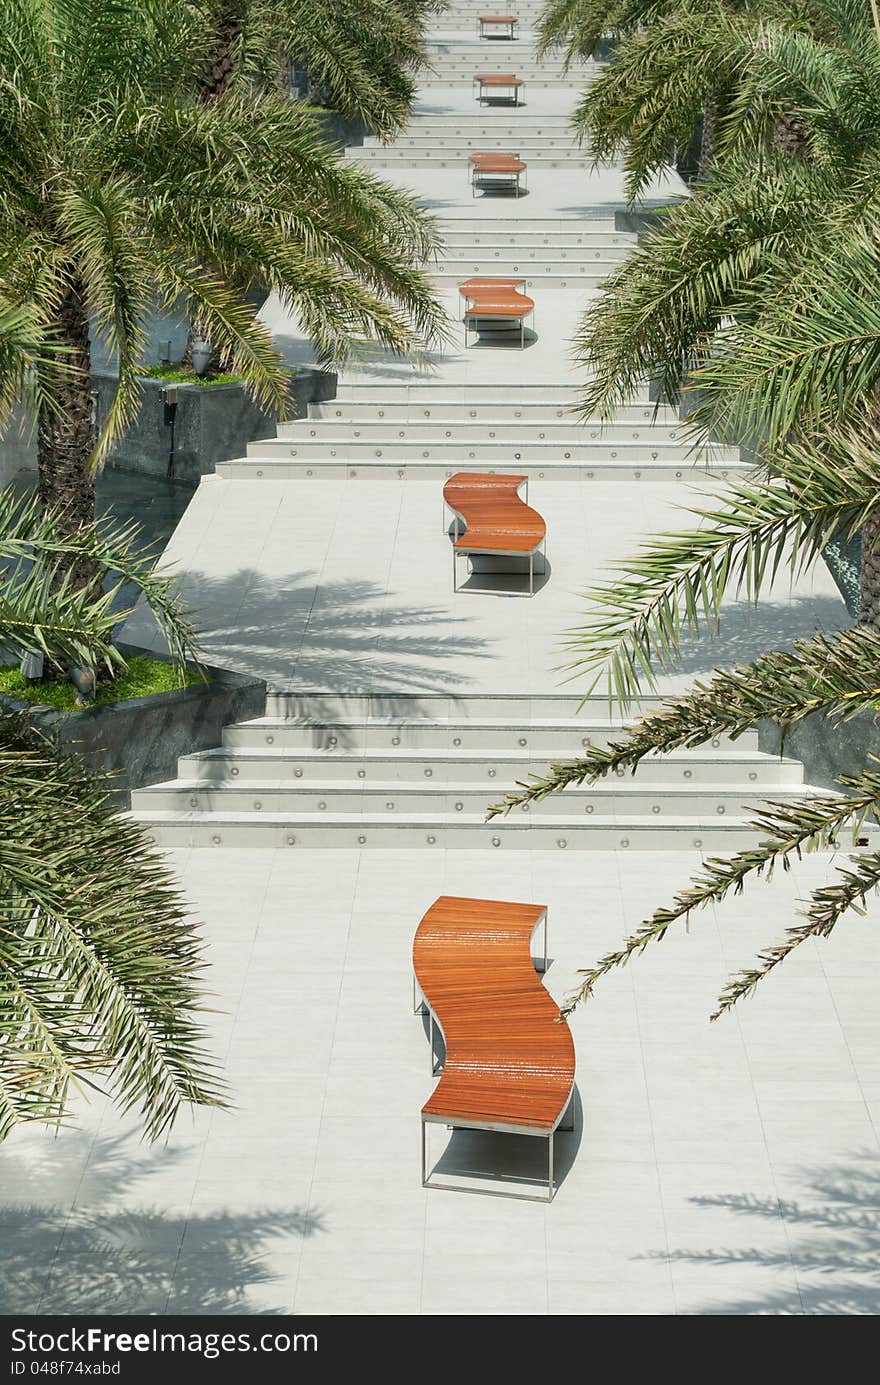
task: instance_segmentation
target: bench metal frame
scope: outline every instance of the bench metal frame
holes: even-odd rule
[[[502,21],[495,21],[491,23],[478,17],[478,31],[480,39],[496,39],[505,38],[509,40],[517,40],[519,36],[518,32],[519,20],[516,16]],[[493,34],[485,32],[487,27],[497,29],[503,26],[507,29],[507,34]]]
[[[525,82],[522,78],[513,83],[484,83],[481,78],[474,76],[473,83],[478,88],[476,98],[481,105],[485,103],[493,92],[506,91],[510,94],[507,99],[512,106],[518,107],[526,103],[520,99],[520,94],[525,92]]]

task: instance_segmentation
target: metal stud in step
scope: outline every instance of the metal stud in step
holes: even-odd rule
[[[453,738],[453,746],[457,747],[461,747],[461,738]]]
[[[302,768],[298,768],[294,770],[294,778],[301,778],[303,774]]]
[[[717,805],[716,810],[717,814],[721,815],[725,814],[726,810],[725,806],[721,805]]]
[[[274,743],[274,735],[266,735],[265,740],[266,744],[271,745]]]
[[[433,773],[432,768],[425,768],[424,773],[425,777],[432,777]]]
[[[196,797],[190,797],[189,802],[189,806],[196,809],[199,805],[199,799]]]
[[[630,844],[629,838],[625,838],[620,840],[620,847],[624,849],[628,848]]]
[[[501,843],[501,839],[498,837],[494,837],[490,840],[492,840],[492,847],[499,847]]]
[[[557,847],[564,850],[567,846],[567,839],[562,838],[557,840]]]
[[[586,804],[585,807],[585,813],[590,814],[594,812],[594,804]]]
[[[401,742],[400,741],[400,737],[393,737],[391,743],[394,746],[399,746]]]
[[[463,802],[455,802],[455,810],[460,812],[463,808]]]
[[[661,810],[660,805],[653,805],[651,810],[653,814],[659,814]]]
[[[231,777],[236,777],[239,775],[239,771],[238,767],[232,767],[229,772]]]
[[[366,771],[362,769],[357,771],[357,777],[361,779],[366,779]]]
[[[365,835],[358,835],[358,844],[363,845],[366,843],[367,839]]]
[[[220,835],[213,835],[211,839],[213,845],[222,845],[222,839]]]
[[[319,810],[325,810],[327,805],[326,806],[326,801],[319,801],[318,806]]]
[[[430,835],[426,838],[428,845],[432,845],[436,844],[436,836]]]
[[[262,801],[255,801],[253,804],[253,808],[258,811],[262,809]]]
[[[750,781],[756,781],[758,776],[756,772],[750,772],[748,777]]]

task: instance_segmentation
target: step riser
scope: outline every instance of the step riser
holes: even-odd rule
[[[464,447],[496,441],[518,443],[524,438],[524,425],[495,423],[481,426],[470,422],[443,430],[442,423],[410,422],[400,426],[390,438],[391,427],[386,423],[321,421],[313,427],[308,419],[279,425],[279,438],[302,444],[306,439],[329,440],[373,440],[387,442],[403,439],[427,445],[452,438]],[[652,448],[658,445],[666,447],[682,440],[677,429],[659,425],[633,429],[609,424],[603,429],[588,425],[576,426],[569,420],[555,425],[546,421],[535,424],[528,434],[530,440],[555,442],[558,446],[567,448],[585,438],[610,446],[644,442],[644,434],[649,433]]]
[[[446,457],[456,462],[470,461],[511,466],[515,464],[550,465],[564,463],[618,462],[623,466],[639,466],[654,463],[676,466],[711,463],[715,465],[734,465],[738,459],[731,451],[693,452],[683,443],[615,443],[600,438],[594,442],[564,443],[525,441],[520,443],[486,442],[470,445],[465,440],[396,442],[388,442],[378,449],[369,444],[347,440],[337,445],[317,439],[304,439],[301,446],[296,447],[283,440],[269,439],[249,444],[248,458],[309,461],[338,460],[346,462],[432,460],[441,461]]]
[[[359,152],[349,151],[349,157],[356,162],[365,162],[397,172],[397,164],[409,168],[430,167],[460,169],[463,179],[467,179],[469,168],[466,150],[451,153],[448,149],[431,154],[426,151],[406,157],[389,155],[387,151],[367,150]],[[572,159],[562,154],[551,155],[533,154],[527,151],[519,151],[521,158],[530,168],[539,165],[543,168],[551,169],[570,168]]]
[[[224,728],[222,742],[224,748],[272,750],[289,755],[297,751],[335,751],[341,755],[349,755],[361,750],[376,750],[393,753],[395,749],[433,751],[490,751],[497,748],[503,755],[506,750],[515,749],[542,758],[545,764],[552,757],[575,757],[586,744],[601,748],[620,738],[621,728],[611,730],[586,724],[575,733],[562,728],[512,728],[500,726],[469,726],[465,724],[448,729],[429,724],[424,727],[371,725],[318,727],[293,723],[277,723],[270,727],[243,723]],[[746,732],[736,741],[735,746],[740,751],[757,750],[757,733]],[[727,750],[735,748],[729,737],[719,737],[717,748]]]
[[[458,812],[483,820],[490,806],[499,802],[514,784],[508,781],[491,790],[459,787],[457,791],[407,789],[402,787],[379,790],[346,790],[328,785],[306,791],[284,786],[203,788],[149,788],[133,792],[131,805],[135,811],[170,812],[213,812],[248,815],[257,812],[317,815],[323,811],[349,815],[399,812],[404,823],[413,814],[451,815]],[[674,818],[740,817],[753,815],[766,800],[761,794],[742,791],[725,794],[683,788],[677,793],[646,790],[624,793],[573,790],[530,806],[531,816],[578,819],[582,814],[656,816],[659,824]]]
[[[447,783],[480,785],[497,796],[531,775],[547,774],[547,759],[520,760],[499,755],[495,760],[443,759],[441,751],[418,758],[373,757],[369,760],[343,752],[316,757],[287,752],[273,756],[251,756],[241,752],[208,758],[182,757],[177,768],[180,779],[216,785],[264,784],[268,781],[296,785],[299,779],[316,783],[352,782],[362,775],[364,785],[397,783],[440,787]],[[680,785],[682,789],[724,783],[741,778],[750,794],[769,792],[782,785],[789,789],[803,783],[803,768],[799,763],[755,760],[747,761],[744,755],[742,764],[733,764],[728,760],[663,760],[643,762],[632,781],[640,785]]]
[[[474,408],[452,403],[419,408],[414,404],[378,403],[360,403],[338,398],[328,402],[309,405],[309,418],[316,421],[341,422],[358,426],[373,422],[421,424],[434,418],[439,423],[451,422],[468,426],[493,425],[498,421],[499,408],[490,405]],[[673,409],[663,405],[655,416],[653,406],[639,407],[628,406],[615,411],[615,423],[604,425],[605,436],[613,436],[612,431],[628,423],[656,427],[676,428],[679,420]],[[522,421],[522,426],[562,425],[581,428],[594,425],[580,422],[573,411],[550,405],[543,408],[534,405],[504,411],[506,417]]]
[[[623,250],[629,253],[635,248],[635,239],[627,239],[623,232],[615,236],[607,235],[560,233],[555,237],[542,232],[534,233],[527,237],[503,232],[493,235],[451,231],[443,229],[444,249],[466,249],[468,253],[487,249],[493,252],[509,248],[527,254],[533,251],[555,254],[581,246],[593,253]]]
[[[426,381],[415,385],[368,384],[353,380],[342,380],[337,398],[359,403],[393,403],[434,406],[440,401],[476,407],[506,402],[513,407],[551,406],[564,407],[575,407],[580,397],[579,388],[527,383],[514,385],[502,380],[495,384],[456,387],[452,384]]]
[[[267,457],[242,459],[216,464],[216,475],[229,480],[265,480],[279,481],[313,479],[338,481],[379,480],[392,482],[428,480],[442,482],[467,463],[471,470],[480,464],[460,454],[455,463],[423,461],[409,457],[405,463],[359,461],[353,467],[350,461],[336,461],[315,457],[286,461]],[[689,461],[677,466],[660,463],[643,464],[635,468],[619,462],[594,461],[588,468],[576,462],[558,463],[517,460],[508,464],[530,478],[621,483],[649,481],[655,483],[681,482],[688,487],[713,486],[720,480],[748,475],[751,469],[741,464],[728,463],[722,466],[694,466]],[[487,468],[490,475],[502,467]]]
[[[323,825],[282,827],[270,823],[252,822],[220,825],[212,822],[155,824],[147,822],[147,833],[158,846],[167,848],[210,847],[269,849],[494,849],[520,851],[607,850],[691,850],[708,854],[734,851],[759,840],[759,834],[745,825],[728,822],[724,829],[684,823],[655,829],[624,824],[591,828],[582,824],[548,825],[455,826],[402,824],[388,827]]]
[[[493,250],[488,247],[474,247],[473,252],[447,255],[437,262],[425,266],[432,275],[450,276],[531,274],[538,277],[562,275],[603,279],[631,257],[627,249],[617,251],[584,249],[557,253],[523,248],[516,254],[501,248]]]
[[[544,134],[537,130],[523,131],[518,129],[514,132],[498,131],[487,132],[482,138],[488,142],[488,148],[508,151],[508,140],[516,140],[515,148],[532,154],[544,150],[554,150],[560,155],[568,153],[583,152],[583,148],[574,139]],[[367,139],[363,145],[350,146],[349,153],[358,150],[387,153],[399,152],[406,158],[412,153],[433,152],[436,148],[436,139],[428,135],[401,136],[391,145]],[[470,148],[471,144],[479,136],[467,131],[456,132],[463,141],[463,148]]]

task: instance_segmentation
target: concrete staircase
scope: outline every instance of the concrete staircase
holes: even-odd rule
[[[759,753],[755,734],[645,761],[635,777],[626,773],[595,785],[571,788],[523,811],[486,823],[487,808],[532,774],[544,774],[551,760],[576,756],[587,745],[605,746],[620,730],[621,721],[609,717],[607,699],[591,698],[579,714],[577,696],[340,696],[278,692],[269,696],[265,717],[227,727],[221,748],[181,758],[176,780],[135,791],[132,810],[162,846],[497,848],[626,850],[693,848],[704,851],[730,850],[755,838],[746,819],[765,798],[808,794],[799,762]]]
[[[220,748],[181,758],[176,780],[135,791],[131,810],[161,845],[382,848],[691,849],[704,852],[733,850],[755,838],[747,819],[765,799],[807,795],[801,764],[760,753],[755,733],[646,761],[636,773],[577,788],[487,824],[484,814],[521,780],[618,735],[623,724],[601,697],[582,705],[576,695],[464,695],[296,693],[280,688],[269,695],[265,717],[227,727]],[[246,457],[219,465],[218,477],[236,481],[435,482],[439,532],[442,481],[459,469],[516,470],[535,480],[601,482],[605,502],[625,511],[637,482],[713,483],[744,468],[735,449],[710,446],[695,454],[672,407],[652,403],[645,385],[608,425],[577,419],[575,387],[528,376],[528,357],[516,351],[512,362],[497,341],[497,384],[457,375],[343,380],[335,400],[311,407],[308,418],[282,424],[276,438],[251,444]],[[536,331],[554,332],[553,305],[570,292],[582,301],[631,253],[636,241],[605,216],[529,216],[470,202],[466,152],[482,148],[516,149],[538,170],[583,159],[563,115],[531,115],[528,108],[449,113],[429,90],[426,108],[390,148],[371,139],[348,155],[392,177],[412,167],[461,169],[461,202],[455,203],[453,175],[447,172],[443,195],[459,210],[440,223],[446,245],[434,273],[457,310],[457,282],[471,275],[522,275],[538,294]],[[435,76],[450,85],[479,70],[514,70],[534,81],[530,44],[451,42],[434,45]],[[473,33],[475,6],[456,3],[436,21],[441,28]],[[546,82],[583,86],[584,72],[562,77],[558,62],[542,69]],[[525,36],[541,6],[531,0],[518,8]]]
[[[738,450],[714,444],[695,450],[671,408],[641,400],[620,413],[613,423],[580,423],[574,413],[576,394],[569,386],[464,386],[457,390],[437,382],[418,386],[383,384],[345,384],[332,402],[310,407],[309,418],[279,425],[278,437],[250,444],[247,458],[218,465],[217,473],[228,478],[278,479],[334,477],[404,480],[407,475],[445,479],[464,465],[517,470],[541,479],[554,475],[621,480],[672,480],[693,483],[703,474],[723,478],[743,469]]]

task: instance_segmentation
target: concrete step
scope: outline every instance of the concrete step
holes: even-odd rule
[[[710,445],[695,449],[682,442],[666,442],[649,437],[639,441],[607,439],[599,434],[595,439],[580,437],[578,441],[538,440],[531,435],[508,441],[497,440],[471,443],[458,437],[410,440],[404,439],[387,440],[380,444],[350,438],[323,441],[320,435],[294,444],[286,437],[256,441],[248,444],[248,459],[252,461],[265,459],[310,461],[333,460],[355,463],[367,461],[406,462],[418,459],[458,465],[467,462],[508,467],[514,464],[546,465],[568,462],[589,464],[614,463],[627,467],[712,465],[716,467],[737,465],[740,459],[737,449],[720,445]]]
[[[233,746],[182,756],[178,764],[179,780],[211,784],[308,783],[356,782],[358,787],[404,783],[439,786],[452,783],[482,786],[496,793],[534,774],[546,774],[548,759],[534,756],[530,751],[406,749],[381,750],[245,748]],[[801,762],[743,750],[719,749],[711,751],[684,751],[648,758],[641,763],[634,778],[623,776],[629,784],[697,787],[740,782],[751,792],[785,791],[804,782]],[[574,755],[582,749],[579,737]],[[609,783],[619,783],[618,775]]]
[[[595,441],[609,446],[628,443],[649,443],[651,447],[687,441],[683,427],[648,424],[643,428],[622,424],[579,424],[571,418],[528,425],[502,419],[477,422],[440,418],[429,421],[408,421],[395,429],[389,422],[381,420],[367,422],[302,419],[278,425],[278,438],[300,443],[307,439],[391,442],[399,439],[426,444],[454,439],[464,446],[495,441],[519,444],[524,441],[550,441],[566,448],[584,441]]]
[[[452,401],[472,407],[506,401],[513,405],[525,407],[540,405],[576,406],[580,394],[578,386],[523,382],[511,385],[509,378],[500,377],[497,383],[458,385],[431,377],[423,378],[412,384],[380,382],[342,376],[339,387],[340,393],[353,402],[394,401],[400,403],[431,404],[435,401]],[[580,379],[589,378],[586,373]]]
[[[631,256],[632,246],[556,246],[524,241],[518,245],[506,239],[493,246],[489,237],[483,237],[479,243],[468,245],[462,237],[458,244],[445,243],[443,256],[431,268],[432,272],[506,274],[509,265],[513,274],[532,272],[539,274],[572,272],[580,268],[588,273],[610,273]]]
[[[485,221],[480,230],[464,230],[449,222],[441,223],[444,245],[451,250],[465,246],[469,252],[484,247],[493,251],[508,248],[525,252],[540,251],[551,252],[556,255],[566,252],[571,255],[576,249],[590,253],[623,250],[630,253],[637,247],[637,237],[623,232],[615,233],[589,231],[561,230],[521,230],[517,221],[502,222],[497,227],[487,226]]]
[[[495,111],[474,104],[473,113],[421,114],[417,105],[409,122],[401,132],[400,138],[421,133],[430,135],[433,131],[437,139],[448,140],[451,135],[488,135],[516,130],[524,137],[531,134],[554,135],[572,139],[570,119],[564,115],[557,116],[528,112],[522,106],[517,112],[510,108]]]
[[[534,718],[526,723],[517,718],[506,721],[498,717],[374,718],[367,720],[297,720],[269,716],[225,727],[222,742],[223,749],[272,749],[274,753],[323,750],[347,755],[361,750],[385,751],[412,750],[485,752],[497,749],[541,755],[577,755],[579,747],[604,746],[621,737],[621,722],[599,719],[595,714],[587,718]],[[724,735],[714,738],[708,750],[757,751],[757,733],[749,731],[734,741]]]
[[[678,427],[681,421],[676,411],[668,405],[626,405],[617,410],[611,423],[584,422],[578,418],[573,406],[566,408],[553,404],[532,403],[527,405],[499,408],[498,403],[486,403],[473,406],[449,400],[430,400],[424,406],[419,402],[398,402],[393,399],[362,401],[346,398],[343,385],[336,399],[309,405],[309,418],[316,420],[342,420],[350,424],[385,420],[389,423],[400,421],[421,422],[432,418],[443,425],[449,422],[459,425],[473,423],[491,426],[497,421],[522,420],[522,426],[540,426],[557,422],[577,427],[600,426],[605,430],[633,423]]]
[[[514,137],[521,152],[552,150],[567,152],[581,148],[571,131],[561,127],[543,127],[537,123],[525,124],[510,122],[507,127],[495,124],[488,128],[485,121],[475,127],[463,126],[444,133],[455,137],[461,148],[478,148],[485,144],[488,149],[505,150],[509,139]],[[407,131],[397,136],[391,145],[384,143],[373,137],[365,137],[363,145],[352,146],[358,148],[410,152],[434,149],[437,145],[437,136],[426,129],[408,127]]]
[[[662,822],[654,815],[583,815],[575,817],[562,814],[542,816],[524,814],[487,824],[478,815],[425,813],[406,819],[392,812],[372,814],[288,813],[255,812],[248,814],[143,809],[131,813],[155,844],[167,848],[224,846],[239,848],[433,849],[590,850],[693,850],[707,855],[736,850],[761,838],[744,818],[700,819],[695,815]]]
[[[510,218],[503,222],[490,223],[483,217],[463,214],[458,217],[445,217],[438,220],[438,225],[443,236],[451,232],[492,238],[498,232],[517,237],[520,244],[526,243],[526,238],[546,236],[552,238],[556,233],[595,234],[615,236],[627,233],[618,232],[614,219],[598,217],[579,220],[554,220],[520,217]]]
[[[415,784],[397,781],[367,783],[356,780],[331,782],[302,780],[282,783],[272,780],[250,783],[206,783],[201,780],[178,780],[142,788],[132,794],[132,809],[138,811],[221,813],[248,816],[263,812],[277,814],[379,815],[392,812],[408,823],[423,815],[458,816],[483,822],[489,809],[514,788],[515,781],[496,781],[491,785],[434,781]],[[667,825],[671,819],[741,818],[755,813],[769,796],[808,797],[804,785],[766,785],[763,791],[743,784],[680,785],[645,785],[616,779],[609,784],[573,787],[515,813],[529,813],[532,818],[589,816],[657,819],[658,824]]]
[[[577,279],[579,283],[600,284],[616,271],[626,256],[622,255],[618,263],[610,259],[581,260],[544,258],[537,255],[516,255],[510,251],[493,255],[488,250],[468,258],[444,259],[436,265],[425,266],[431,277],[461,281],[474,276],[497,276],[508,278],[517,274],[530,283],[539,284],[546,280],[564,280],[566,284]]]
[[[487,140],[478,138],[468,142],[462,140],[438,145],[433,149],[395,151],[394,147],[348,146],[345,157],[352,162],[402,173],[411,168],[439,167],[459,170],[463,174],[468,174],[470,169],[468,158],[469,151],[495,148],[516,154],[530,167],[538,166],[541,170],[572,168],[574,160],[586,161],[590,156],[583,151],[554,148],[545,150],[516,148],[519,142],[511,138],[498,140],[493,146]]]
[[[301,449],[296,457],[249,457],[229,460],[216,465],[217,476],[230,480],[260,480],[283,481],[308,479],[338,481],[378,480],[391,482],[430,481],[439,485],[460,469],[480,470],[482,465],[465,454],[452,461],[426,460],[409,455],[405,461],[391,459],[383,448],[384,460],[350,460],[348,448],[340,448],[347,459],[312,454],[310,450]],[[750,468],[738,460],[721,465],[695,464],[688,459],[678,464],[662,461],[629,465],[600,453],[588,466],[576,461],[535,460],[534,456],[501,457],[495,466],[484,466],[487,473],[514,470],[531,478],[585,482],[602,481],[617,484],[648,481],[665,483],[680,482],[690,490],[705,487],[711,495],[719,482],[729,477],[748,475]]]

